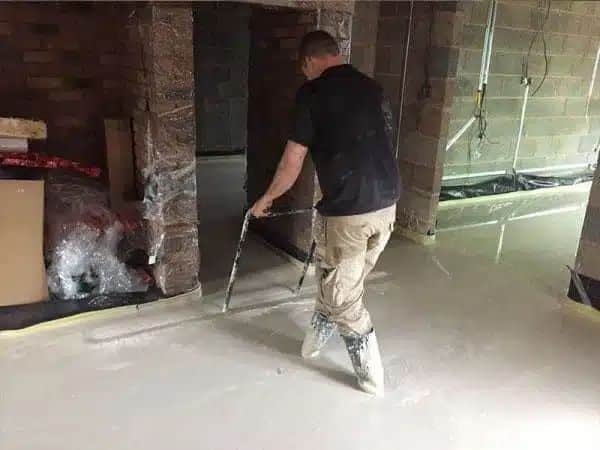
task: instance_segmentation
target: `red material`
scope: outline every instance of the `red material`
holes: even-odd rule
[[[59,157],[37,153],[0,152],[0,166],[13,166],[39,168],[58,169],[66,169],[78,171],[88,176],[96,178],[101,175],[101,169],[96,167],[86,165]]]

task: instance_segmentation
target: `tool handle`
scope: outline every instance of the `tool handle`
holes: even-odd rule
[[[307,209],[303,209],[284,211],[277,211],[269,212],[265,215],[261,217],[255,217],[251,214],[251,219],[259,219],[268,218],[279,217],[287,215],[292,215],[305,213],[312,212],[314,208],[305,208]]]

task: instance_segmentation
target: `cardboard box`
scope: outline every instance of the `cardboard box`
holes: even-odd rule
[[[0,180],[0,306],[4,306],[38,302],[48,298],[48,292],[46,274],[43,257],[44,181],[18,180]]]

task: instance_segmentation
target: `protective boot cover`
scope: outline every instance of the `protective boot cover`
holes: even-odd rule
[[[359,386],[366,392],[373,395],[383,396],[384,392],[384,372],[381,360],[377,339],[374,330],[372,330],[363,336],[355,333],[342,335],[357,377]]]
[[[317,356],[326,344],[335,331],[337,327],[334,323],[328,320],[326,316],[319,312],[315,312],[311,320],[310,327],[307,331],[302,347],[302,354],[303,358],[313,358]]]

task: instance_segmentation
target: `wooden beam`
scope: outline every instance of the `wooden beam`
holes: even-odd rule
[[[135,175],[133,155],[133,144],[131,132],[131,123],[130,119],[104,119],[105,131],[106,153],[108,173],[111,206],[115,208],[120,206],[127,201],[135,200]]]

